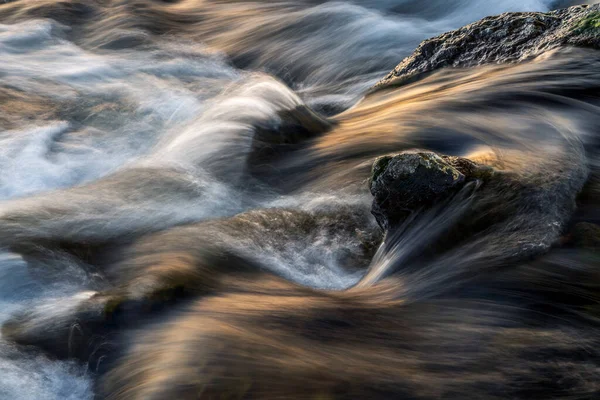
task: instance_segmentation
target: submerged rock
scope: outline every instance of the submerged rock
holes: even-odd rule
[[[397,155],[380,157],[374,162],[370,184],[370,190],[374,197],[372,211],[382,229],[387,229],[392,225],[403,220],[413,212],[432,205],[436,202],[451,195],[461,188],[466,181],[473,179],[477,179],[491,173],[491,169],[479,166],[471,161],[460,157],[441,157],[432,152],[421,152],[417,153],[402,153]]]
[[[600,226],[596,224],[586,222],[582,222],[575,225],[572,230],[571,235],[571,242],[574,247],[595,251],[600,251]]]
[[[519,62],[560,46],[571,46],[600,48],[600,3],[592,6],[582,5],[545,13],[533,12],[509,13],[488,17],[459,29],[422,42],[412,55],[406,58],[391,72],[374,87],[379,88],[403,83],[419,77],[421,75],[445,67],[469,67],[486,64]]]

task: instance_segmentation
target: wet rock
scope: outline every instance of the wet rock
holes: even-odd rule
[[[281,110],[277,114],[277,118],[254,125],[254,135],[252,143],[252,149],[248,157],[248,163],[254,172],[258,172],[265,163],[271,163],[279,156],[285,155],[308,140],[324,133],[331,129],[335,125],[332,121],[318,115],[309,108],[305,106],[298,106],[292,109]],[[272,166],[266,167],[271,174],[272,172]]]
[[[476,165],[467,160],[455,157],[445,159],[432,152],[421,152],[417,153],[404,153],[393,156],[384,156],[379,158],[374,162],[370,184],[370,189],[374,198],[372,208],[372,212],[379,224],[384,230],[401,221],[413,212],[425,207],[430,206],[440,199],[445,198],[456,192],[472,176],[474,171],[479,171]]]
[[[574,247],[595,251],[600,251],[600,226],[596,224],[586,222],[582,222],[576,224],[573,228],[571,234],[571,238],[570,242]]]
[[[600,3],[592,6],[582,5],[545,13],[532,12],[518,13],[507,13],[496,16],[488,17],[459,29],[422,42],[412,55],[403,60],[396,68],[377,84],[375,89],[405,83],[432,71],[447,67],[469,67],[486,64],[512,63],[522,61],[561,46],[571,46],[600,48]]]
[[[492,177],[494,173],[494,169],[489,166],[478,164],[466,158],[453,156],[441,156],[442,159],[456,169],[465,176],[467,180],[478,180],[485,181]]]

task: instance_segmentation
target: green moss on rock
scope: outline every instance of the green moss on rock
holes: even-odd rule
[[[592,12],[575,25],[574,29],[575,33],[579,34],[584,33],[593,33],[600,30],[600,12]]]

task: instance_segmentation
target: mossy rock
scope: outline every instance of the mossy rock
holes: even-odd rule
[[[478,180],[484,182],[490,179],[494,174],[495,170],[491,167],[484,165],[478,164],[466,158],[453,156],[443,156],[441,158],[465,176],[467,180]]]
[[[370,189],[374,199],[372,207],[372,212],[380,225],[384,230],[401,221],[411,213],[425,207],[431,206],[435,202],[450,195],[461,188],[466,179],[464,174],[433,152],[420,152],[418,153],[402,153],[397,155],[378,158],[373,165],[370,183]]]
[[[443,68],[463,68],[487,65],[518,63],[559,47],[570,46],[589,48],[600,48],[600,3],[591,6],[581,5],[548,12],[527,12],[505,13],[500,15],[487,17],[453,31],[425,40],[413,53],[402,61],[371,90],[374,91],[402,86],[415,81]]]
[[[576,24],[574,28],[574,33],[578,34],[591,33],[591,34],[596,33],[600,33],[600,12],[593,12],[588,15]]]

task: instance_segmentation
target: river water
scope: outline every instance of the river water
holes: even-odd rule
[[[576,51],[556,52],[524,65],[443,72],[411,85],[401,92],[363,96],[423,40],[487,16],[510,11],[548,11],[558,4],[549,0],[436,0],[276,1],[96,1],[20,0],[0,4],[0,207],[2,243],[47,241],[112,242],[190,222],[210,221],[200,234],[208,244],[221,243],[289,280],[315,288],[341,290],[359,282],[370,259],[356,239],[356,226],[376,243],[377,228],[368,215],[370,199],[365,182],[374,156],[417,147],[484,160],[499,151],[510,155],[510,170],[555,168],[559,164],[575,165],[573,176],[587,167],[582,146],[599,120],[597,106],[573,99],[570,92],[597,85],[598,56]],[[48,250],[41,259],[29,260],[8,250],[0,254],[0,324],[19,311],[33,309],[47,325],[90,294],[110,288],[114,283],[85,262],[63,252]],[[0,337],[0,399],[91,399],[98,355],[86,363],[55,360],[32,348],[20,347]],[[432,260],[420,274],[406,277],[406,296],[417,298],[458,280],[473,263],[499,263],[511,242],[495,237],[463,248],[444,259],[457,267],[452,274],[440,274],[441,260]],[[423,220],[386,254],[378,254],[373,262],[384,268],[417,259],[441,219]],[[257,136],[268,143],[274,135],[310,136],[310,142],[273,155],[255,149]],[[250,231],[263,210],[283,207],[295,215],[284,216],[292,224]],[[347,219],[348,225],[311,220],[320,228],[297,232],[293,221],[322,214]],[[211,221],[250,211],[247,224],[221,226]],[[544,242],[532,228],[531,236]]]

